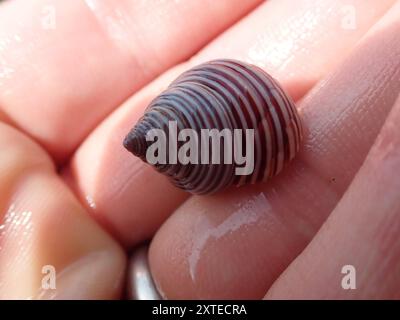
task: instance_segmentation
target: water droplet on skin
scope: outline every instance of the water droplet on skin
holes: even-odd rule
[[[96,204],[92,196],[88,195],[87,194],[85,198],[90,208],[95,209],[96,209]]]
[[[253,196],[251,198],[241,203],[237,203],[237,210],[233,213],[219,225],[212,227],[210,223],[206,221],[206,225],[202,226],[200,232],[196,232],[194,241],[190,256],[188,258],[190,275],[193,282],[196,283],[196,269],[201,258],[202,252],[210,240],[217,240],[227,235],[239,230],[244,227],[258,223],[258,222],[261,217],[260,212],[265,212],[270,206],[268,201],[263,192]],[[203,224],[203,219],[201,219]]]
[[[15,204],[11,204],[4,217],[4,221],[2,225],[0,225],[0,238],[3,245],[0,249],[4,248],[8,238],[15,243],[18,248],[23,252],[23,250],[27,251],[25,247],[29,246],[31,243],[27,241],[32,233],[33,229],[32,215],[33,217],[32,211],[26,210],[18,211]]]

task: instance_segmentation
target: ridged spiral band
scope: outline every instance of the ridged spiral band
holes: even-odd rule
[[[254,170],[252,174],[245,176],[235,175],[236,163],[228,164],[171,164],[155,165],[156,169],[169,177],[177,186],[193,193],[211,193],[232,185],[239,185],[267,180],[280,172],[285,164],[291,160],[299,149],[302,136],[302,129],[299,117],[295,106],[291,99],[274,79],[258,67],[234,60],[215,60],[200,65],[185,72],[181,75],[160,95],[151,102],[144,115],[133,130],[135,137],[142,136],[151,128],[159,128],[168,132],[168,121],[176,121],[178,125],[178,132],[182,129],[188,128],[195,129],[198,133],[202,129],[254,129]],[[136,143],[136,149],[146,150],[147,145],[142,139]],[[136,152],[145,160],[143,152]]]

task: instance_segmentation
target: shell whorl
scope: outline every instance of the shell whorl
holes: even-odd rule
[[[154,164],[156,169],[170,178],[175,185],[190,192],[199,194],[212,193],[232,185],[240,186],[246,183],[254,183],[267,180],[280,172],[286,163],[291,160],[299,149],[302,137],[301,123],[294,103],[275,80],[260,68],[236,60],[214,60],[195,67],[185,72],[172,82],[168,88],[151,102],[143,116],[125,138],[124,145],[132,153],[146,161],[146,150],[152,142],[146,141],[146,133],[153,128],[161,129],[168,135],[168,121],[176,121],[178,131],[188,128],[200,133],[201,129],[254,129],[254,171],[248,175],[235,175],[237,165],[235,163],[221,164],[182,164],[178,163]],[[178,142],[178,147],[184,143]]]

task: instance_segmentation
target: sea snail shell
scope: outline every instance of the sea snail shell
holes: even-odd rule
[[[178,134],[182,129],[192,128],[200,135],[201,129],[228,129],[232,132],[236,129],[253,129],[253,171],[247,175],[238,175],[235,169],[241,166],[234,162],[222,161],[228,158],[224,153],[225,145],[219,150],[221,163],[208,163],[200,161],[200,153],[204,151],[199,143],[198,163],[192,162],[183,164],[178,161],[152,164],[158,171],[168,176],[176,186],[195,194],[213,193],[231,185],[237,186],[266,180],[278,174],[286,163],[292,160],[299,148],[302,137],[301,123],[294,103],[275,80],[260,68],[236,60],[214,60],[195,67],[183,73],[162,93],[151,102],[143,116],[125,138],[124,145],[130,152],[147,162],[146,151],[153,142],[145,139],[150,129],[162,129],[168,138],[170,130],[169,121],[176,121]],[[177,141],[175,146],[179,148],[187,141]],[[213,149],[208,148],[209,158],[213,156]],[[243,136],[237,141],[246,143]],[[242,152],[247,149],[243,145]]]

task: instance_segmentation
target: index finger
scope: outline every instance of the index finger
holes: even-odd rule
[[[38,141],[59,161],[65,160],[84,138],[107,114],[148,81],[169,67],[189,57],[211,39],[257,5],[262,0],[180,1],[113,1],[92,0],[80,1],[37,0],[16,1],[3,4],[0,9],[0,109],[11,118],[16,125]]]

